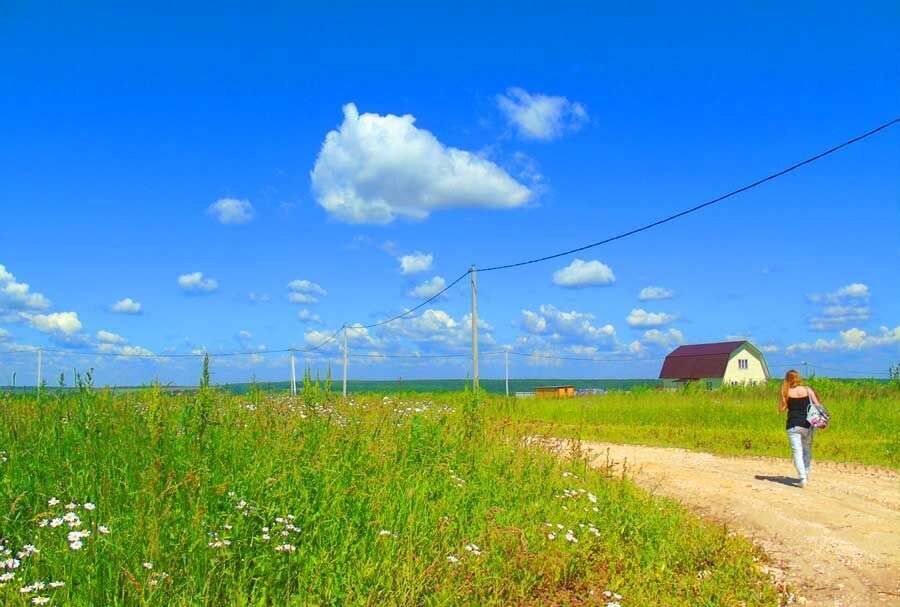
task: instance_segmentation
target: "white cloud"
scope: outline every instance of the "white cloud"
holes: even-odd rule
[[[435,276],[434,278],[425,281],[417,286],[409,292],[409,296],[426,299],[435,296],[446,288],[446,284],[445,279],[440,276]]]
[[[113,312],[127,314],[140,314],[142,310],[142,306],[140,302],[135,301],[130,298],[124,298],[124,299],[117,301],[111,308]]]
[[[322,322],[319,316],[306,309],[302,309],[298,311],[297,316],[299,320],[306,322]]]
[[[96,334],[97,340],[103,343],[114,344],[123,344],[128,343],[126,339],[120,335],[115,333],[103,330],[99,330]]]
[[[527,139],[550,140],[560,137],[567,131],[577,131],[588,119],[587,111],[582,104],[570,101],[565,97],[530,93],[520,88],[513,87],[507,90],[506,95],[498,95],[497,100],[498,106],[510,124],[517,128],[519,135]]]
[[[661,331],[657,329],[650,329],[644,333],[642,340],[643,344],[651,344],[666,348],[670,348],[684,343],[684,335],[677,329],[671,328],[666,331]]]
[[[610,324],[597,326],[593,323],[594,315],[573,310],[568,312],[559,310],[554,305],[541,305],[538,312],[527,310],[522,310],[522,326],[524,330],[532,334],[545,336],[552,341],[561,342],[567,342],[571,341],[590,344],[598,342],[609,343],[615,342],[616,332],[614,327]]]
[[[0,342],[5,342],[10,340],[11,336],[10,332],[2,328],[0,328]]]
[[[304,335],[304,340],[308,346],[319,348],[326,351],[336,351],[342,348],[343,335],[340,332],[335,338],[333,332],[329,331],[315,330],[309,330]],[[347,327],[347,339],[349,345],[379,347],[381,342],[370,334],[369,330],[357,323]]]
[[[648,286],[641,290],[638,295],[638,299],[642,301],[653,300],[662,300],[672,298],[675,293],[671,290],[663,287],[655,286]]]
[[[615,277],[611,268],[598,260],[586,261],[576,258],[570,265],[557,271],[553,275],[553,282],[557,285],[565,287],[581,287],[601,285],[608,285],[615,281]]]
[[[445,349],[455,349],[471,344],[471,315],[467,314],[458,320],[444,310],[430,308],[423,311],[420,315],[405,319],[404,321],[387,325],[384,330],[385,336],[395,343],[403,339],[407,339],[413,342],[439,345]],[[493,328],[482,318],[478,322],[480,343],[487,344],[495,343],[492,334]]]
[[[415,117],[367,113],[360,115],[355,105],[350,103],[343,107],[344,121],[339,129],[328,132],[311,174],[312,188],[318,203],[338,219],[353,223],[390,223],[398,217],[422,220],[435,210],[458,207],[512,208],[523,206],[533,193],[492,162],[466,151],[444,146],[431,132],[415,127]]]
[[[216,280],[209,278],[205,278],[202,272],[194,272],[179,276],[178,281],[179,287],[186,293],[210,293],[218,290],[218,284]]]
[[[626,319],[629,326],[634,327],[656,327],[664,325],[674,321],[676,317],[667,313],[657,312],[649,312],[639,308],[635,308],[629,314]]]
[[[823,302],[828,303],[834,303],[849,299],[868,299],[870,295],[869,287],[865,284],[861,283],[852,283],[838,289],[837,291],[825,294],[814,294],[808,295],[808,299],[812,302],[817,303]]]
[[[433,258],[433,254],[427,253],[415,252],[415,253],[399,257],[400,267],[400,272],[405,275],[427,271],[432,268]]]
[[[26,316],[31,327],[39,331],[46,333],[60,333],[69,336],[77,332],[83,327],[75,312],[57,312],[48,314],[30,314]]]
[[[13,274],[6,270],[5,266],[0,263],[0,311],[7,310],[47,310],[50,306],[50,302],[44,295],[30,291],[30,286],[26,283],[18,282]]]
[[[271,297],[267,294],[263,294],[254,292],[250,292],[248,295],[248,301],[255,303],[265,303],[270,301]]]
[[[780,348],[776,345],[770,345],[772,344],[768,345],[764,345],[759,348],[763,353],[772,353],[779,352]]]
[[[98,351],[105,353],[119,354],[127,356],[153,356],[154,353],[150,350],[140,346],[121,345],[112,343],[102,343],[97,346]]]
[[[824,339],[818,339],[813,342],[803,342],[789,345],[785,350],[788,354],[796,352],[818,351],[823,352],[838,350],[861,350],[896,345],[900,345],[900,325],[892,329],[882,326],[876,334],[870,334],[864,330],[857,328],[852,328],[840,332],[840,338],[828,340]]]
[[[237,336],[239,341],[244,341],[252,339],[252,333],[246,330],[240,330]]]
[[[252,220],[255,214],[252,204],[247,200],[243,200],[232,198],[222,198],[208,206],[208,213],[214,216],[221,224],[241,224],[246,223]]]
[[[821,312],[821,316],[810,318],[810,328],[819,331],[828,331],[854,323],[866,322],[870,316],[870,309],[866,306],[860,306],[835,304],[824,307]]]
[[[290,291],[287,296],[288,300],[292,303],[305,304],[313,304],[319,301],[318,296],[323,296],[327,295],[327,291],[317,284],[308,280],[293,280],[286,286]]]

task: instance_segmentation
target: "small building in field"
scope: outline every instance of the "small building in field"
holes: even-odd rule
[[[536,398],[571,398],[575,396],[575,389],[574,385],[566,385],[562,386],[551,386],[537,387],[535,390],[535,394]]]
[[[726,385],[750,385],[765,382],[771,377],[763,353],[746,340],[703,344],[684,345],[677,348],[666,357],[659,376],[667,387],[673,387],[692,382],[702,382],[710,389]]]

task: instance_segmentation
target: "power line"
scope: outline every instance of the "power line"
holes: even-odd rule
[[[771,181],[836,152],[846,147],[863,140],[881,131],[900,123],[900,116],[858,136],[844,142],[775,173],[713,199],[664,218],[617,235],[584,246],[549,255],[520,262],[499,265],[479,269],[480,272],[486,272],[509,269],[546,261],[579,252],[613,242],[659,226],[723,201],[727,199]]]
[[[394,321],[409,315],[425,306],[439,297],[448,291],[472,272],[468,270],[452,282],[439,292],[412,308],[402,313],[387,319],[366,325],[361,325],[357,324],[349,328],[372,328],[387,324]]]

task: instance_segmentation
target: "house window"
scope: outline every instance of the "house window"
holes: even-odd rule
[[[739,359],[738,361],[739,369],[745,370],[749,368],[748,361],[748,359]]]

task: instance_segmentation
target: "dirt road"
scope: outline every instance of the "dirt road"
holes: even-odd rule
[[[676,499],[702,516],[724,523],[752,540],[770,556],[774,564],[767,569],[777,582],[784,582],[795,591],[797,604],[850,607],[900,604],[900,473],[863,466],[814,462],[809,485],[805,490],[794,484],[795,470],[787,455],[783,459],[723,457],[679,449],[583,442],[582,449],[598,464],[614,463],[619,471],[624,463],[628,474],[646,490]]]

